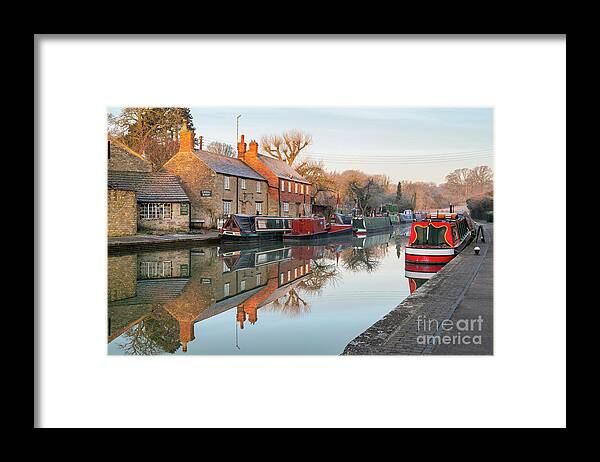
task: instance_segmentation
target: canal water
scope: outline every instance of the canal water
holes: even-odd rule
[[[108,355],[148,355],[161,354],[210,355],[339,355],[350,341],[404,300],[410,293],[409,281],[404,274],[404,250],[408,237],[408,226],[399,226],[392,233],[372,235],[363,238],[350,237],[316,245],[278,243],[259,247],[246,246],[230,247],[213,246],[165,249],[124,254],[108,254]]]

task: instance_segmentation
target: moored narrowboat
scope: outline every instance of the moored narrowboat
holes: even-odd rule
[[[284,239],[289,240],[289,239],[298,240],[313,239],[326,237],[328,234],[327,224],[325,218],[321,217],[301,217],[299,218],[295,218],[291,220],[291,231],[284,236]]]
[[[424,220],[412,222],[409,241],[405,249],[405,274],[407,278],[429,279],[464,249],[472,241],[474,234],[474,224],[467,213],[442,213],[438,214],[427,214]]]
[[[392,226],[392,223],[389,216],[378,216],[376,217],[356,217],[352,219],[353,231],[358,235],[362,235],[370,233],[389,231]]]
[[[287,241],[296,240],[301,240],[320,239],[343,235],[352,233],[352,225],[348,224],[328,223],[324,217],[300,217],[292,219],[291,230],[290,232],[285,234],[283,239]]]
[[[290,232],[292,228],[292,219],[288,217],[259,216],[251,215],[234,214],[225,220],[223,225],[219,230],[219,234],[222,242],[258,242],[278,240],[282,240],[284,234]]]

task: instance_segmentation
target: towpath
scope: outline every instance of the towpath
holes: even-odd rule
[[[493,353],[493,223],[484,223],[485,242],[472,243],[438,273],[384,317],[350,342],[343,351],[342,355],[393,355],[404,354],[489,355]],[[474,251],[474,246],[479,246],[481,250],[478,256]]]

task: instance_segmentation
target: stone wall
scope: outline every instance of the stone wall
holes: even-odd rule
[[[134,191],[114,189],[108,189],[108,236],[124,236],[137,234],[137,216],[136,195]]]
[[[148,231],[159,233],[165,233],[188,232],[190,228],[189,224],[190,220],[190,208],[188,204],[188,214],[184,215],[181,214],[181,203],[174,202],[176,203],[171,203],[172,218],[148,219],[144,219],[140,218],[139,209],[139,204],[137,208],[137,226],[139,230]]]
[[[122,256],[108,256],[108,302],[129,298],[136,295],[137,269],[137,255],[126,255]]]

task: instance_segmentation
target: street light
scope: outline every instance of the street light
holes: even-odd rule
[[[239,140],[239,119],[241,116],[241,114],[236,116],[236,146]]]

